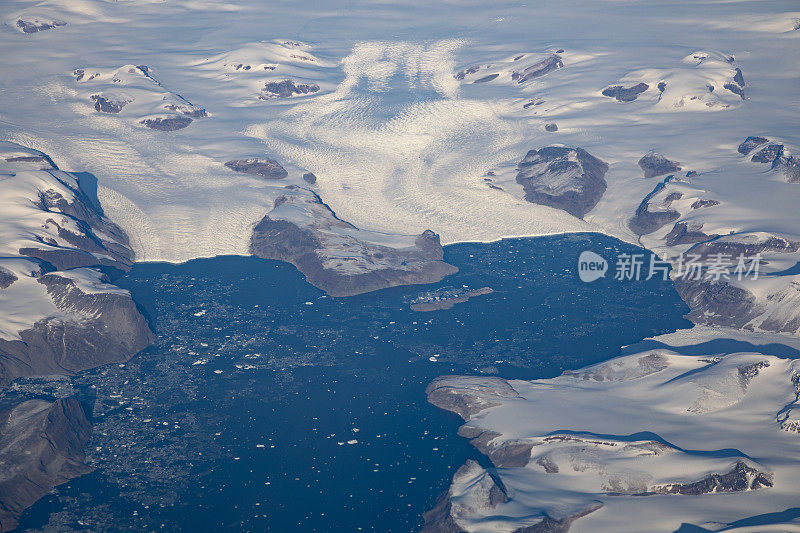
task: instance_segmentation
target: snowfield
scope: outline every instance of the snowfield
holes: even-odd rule
[[[262,255],[302,263],[298,250],[285,250],[276,227],[312,233],[321,276],[356,273],[380,278],[387,264],[406,266],[406,255],[437,268],[372,288],[445,276],[437,234],[442,244],[583,231],[606,233],[674,260],[679,254],[763,256],[758,280],[675,283],[699,327],[653,340],[665,345],[551,379],[528,382],[480,377],[446,377],[432,385],[434,403],[465,416],[464,434],[493,460],[497,470],[470,463],[460,469],[446,498],[427,517],[432,531],[512,531],[531,526],[567,531],[677,530],[685,522],[716,531],[737,519],[796,508],[800,486],[797,342],[800,335],[800,115],[800,11],[795,0],[746,0],[478,2],[285,2],[186,0],[6,0],[0,8],[0,342],[25,350],[24,331],[97,321],[84,340],[87,349],[106,345],[93,334],[107,331],[97,303],[125,302],[131,334],[113,357],[92,350],[87,365],[126,359],[153,339],[126,292],[106,283],[97,267],[128,268],[135,261],[177,261],[254,251],[254,228],[262,225]],[[5,377],[84,368],[63,365],[54,359],[37,368],[35,355]],[[781,357],[756,350],[712,350],[720,339],[781,348]],[[759,530],[800,530],[786,521]],[[588,178],[579,160],[603,171]]]
[[[273,156],[290,171],[289,183],[310,169],[317,177],[318,194],[345,220],[365,230],[418,234],[428,228],[442,235],[443,243],[593,229],[633,241],[636,237],[625,223],[653,184],[643,178],[635,162],[653,148],[699,173],[690,186],[727,202],[704,215],[705,228],[796,233],[791,188],[757,166],[742,163],[734,148],[749,135],[766,135],[796,149],[798,107],[791,70],[800,60],[794,23],[800,15],[788,1],[756,6],[741,2],[653,6],[604,2],[591,6],[573,2],[536,5],[535,14],[515,4],[470,4],[453,16],[443,5],[417,6],[407,17],[401,7],[371,5],[339,15],[336,4],[311,13],[296,6],[194,2],[83,2],[12,2],[1,15],[9,26],[0,35],[4,49],[19,51],[0,58],[6,96],[15,105],[3,107],[0,128],[6,138],[51,154],[62,168],[83,168],[100,177],[100,195],[110,216],[128,232],[139,259],[177,261],[225,253],[246,253],[249,231],[281,192],[257,179],[233,175],[221,164],[233,158]],[[524,202],[513,170],[528,150],[556,142],[583,148],[610,165],[607,194],[583,222],[562,212]],[[197,106],[208,113],[179,131],[151,131],[139,122],[171,114],[162,107],[168,104]],[[69,24],[26,36],[10,26],[29,10]],[[563,67],[526,79],[512,77],[557,52]],[[319,90],[269,98],[265,86],[285,80]],[[604,88],[648,84],[636,100],[621,102],[602,94]],[[95,110],[95,95],[125,104],[118,114]],[[725,88],[738,70],[743,74],[745,99]],[[133,26],[123,39],[114,27],[122,22]],[[759,215],[767,197],[772,205],[769,219]],[[459,81],[456,74],[472,67],[481,69]],[[545,123],[556,123],[558,132],[545,132]],[[621,28],[609,39],[607,27]],[[75,70],[87,73],[76,82]],[[144,65],[149,77],[134,69]]]
[[[618,358],[552,379],[527,381],[455,376],[440,377],[427,388],[430,402],[459,413],[467,422],[459,431],[492,459],[496,470],[457,474],[449,494],[452,518],[465,531],[510,531],[540,523],[544,516],[559,522],[577,516],[570,531],[641,531],[645,520],[650,531],[676,531],[684,522],[714,529],[769,509],[782,510],[794,507],[798,491],[798,424],[797,419],[798,361],[755,353],[688,356],[666,349],[655,349]],[[490,500],[484,477],[489,473],[497,477],[507,497]]]

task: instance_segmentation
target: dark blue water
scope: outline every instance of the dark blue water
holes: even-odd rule
[[[423,389],[435,376],[452,373],[484,373],[516,378],[548,377],[618,355],[620,346],[690,325],[680,317],[688,311],[668,282],[599,280],[589,285],[579,282],[575,269],[579,253],[586,248],[607,255],[635,249],[603,235],[587,234],[449,246],[445,258],[461,271],[438,284],[390,289],[337,300],[308,285],[291,265],[241,256],[191,261],[183,265],[139,264],[119,283],[129,289],[151,320],[158,335],[157,344],[123,365],[113,365],[75,376],[74,387],[94,411],[94,430],[87,454],[96,471],[61,487],[24,514],[22,526],[115,531],[127,530],[414,531],[422,525],[421,516],[447,487],[454,471],[469,457],[484,461],[456,432],[461,419],[427,405]],[[447,287],[476,289],[487,286],[495,291],[446,310],[424,313],[409,310],[409,301],[426,292]]]

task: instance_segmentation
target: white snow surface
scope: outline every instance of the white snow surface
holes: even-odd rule
[[[640,531],[645,522],[649,531],[675,531],[683,522],[719,529],[723,524],[755,515],[794,507],[800,486],[800,449],[798,416],[791,413],[797,399],[798,361],[755,353],[687,356],[661,348],[625,356],[551,379],[508,382],[520,395],[491,395],[490,406],[468,419],[467,425],[499,434],[488,445],[532,443],[531,459],[526,467],[499,468],[498,472],[509,493],[511,500],[494,508],[474,506],[459,509],[458,523],[468,531],[506,532],[538,522],[543,512],[557,519],[603,504],[601,508],[577,520],[570,531]],[[696,496],[667,494],[635,495],[666,484],[694,482],[713,472],[727,473],[738,459],[773,476],[774,486],[745,492]],[[453,376],[437,384],[455,386],[457,390],[474,390],[482,378]],[[481,487],[456,482],[452,489],[459,500],[486,501],[472,493]]]
[[[74,174],[53,169],[43,153],[8,142],[0,142],[0,267],[17,277],[7,288],[0,288],[0,339],[19,340],[19,332],[29,328],[41,319],[53,317],[64,320],[79,321],[85,318],[80,312],[57,306],[48,293],[46,286],[38,282],[44,270],[38,262],[19,255],[19,249],[27,247],[46,248],[44,241],[72,250],[75,246],[59,235],[58,226],[79,235],[84,234],[76,220],[55,210],[47,211],[38,205],[41,194],[58,193],[69,203],[75,202],[75,191],[79,187]],[[74,281],[77,288],[86,294],[109,293],[129,296],[129,292],[103,281],[104,276],[98,271],[88,268],[77,268],[72,270],[54,272],[54,274]],[[95,251],[95,256],[99,258],[108,257]],[[99,232],[101,237],[113,239]]]
[[[101,198],[110,217],[130,234],[139,260],[184,261],[195,257],[246,252],[250,229],[280,193],[259,178],[234,174],[221,164],[230,159],[251,156],[275,156],[290,172],[289,184],[308,169],[318,175],[317,191],[341,218],[364,230],[415,235],[428,228],[441,234],[444,243],[592,229],[635,240],[625,222],[654,183],[643,178],[635,161],[652,148],[701,173],[690,186],[725,202],[703,214],[707,227],[797,234],[796,188],[739,156],[734,149],[748,135],[762,134],[798,147],[800,103],[794,90],[800,57],[797,5],[790,2],[687,2],[656,4],[631,2],[466,3],[457,10],[447,3],[370,4],[358,7],[335,2],[322,6],[292,3],[176,1],[166,2],[108,2],[101,0],[13,1],[5,3],[0,16],[9,22],[25,11],[69,22],[67,26],[26,36],[9,27],[0,32],[1,64],[6,105],[0,110],[0,136],[46,151],[63,168],[86,169],[99,177]],[[560,211],[523,202],[512,170],[528,149],[556,142],[582,147],[610,164],[608,193],[584,223]],[[137,123],[170,99],[187,100],[210,114],[175,132],[150,131]],[[528,65],[559,50],[565,67],[519,85],[509,78],[514,57]],[[320,85],[320,92],[288,98],[258,99],[265,82],[285,80]],[[599,93],[606,86],[640,81],[652,86],[634,102],[620,103]],[[103,94],[133,99],[119,115],[96,112],[90,95]],[[455,80],[454,73],[473,64],[502,75],[486,84]],[[746,101],[720,86],[737,66],[744,72]],[[131,65],[144,65],[157,84],[139,76],[112,84],[113,73],[127,73]],[[72,72],[79,68],[102,77],[77,83]],[[501,190],[489,188],[483,178],[489,170]],[[545,122],[558,122],[558,133],[543,132]],[[654,86],[661,80],[668,82],[663,96]],[[534,98],[544,103],[523,109]]]
[[[796,87],[800,60],[800,11],[796,1],[692,0],[659,3],[638,1],[440,2],[413,0],[402,3],[211,1],[8,0],[0,4],[0,141],[12,141],[49,154],[61,169],[94,173],[106,215],[128,233],[138,261],[180,261],[223,254],[246,254],[253,225],[272,209],[274,201],[309,170],[318,177],[313,189],[335,213],[374,242],[401,248],[426,228],[440,234],[444,243],[595,230],[637,243],[626,221],[662,177],[645,179],[636,161],[653,149],[683,167],[665,191],[683,193],[670,207],[707,234],[757,234],[800,241],[799,186],[735,151],[746,136],[759,135],[784,144],[788,153],[800,154],[800,97]],[[540,442],[551,432],[578,431],[604,435],[579,445],[549,442],[538,448],[561,466],[558,474],[547,474],[535,461],[527,467],[502,469],[500,475],[514,495],[499,517],[475,508],[461,518],[474,531],[507,531],[532,523],[543,509],[561,517],[600,500],[604,506],[574,523],[572,531],[674,530],[686,521],[714,529],[738,518],[796,507],[800,485],[796,361],[752,353],[683,356],[668,350],[654,350],[668,364],[642,367],[640,353],[553,380],[511,381],[521,397],[508,394],[469,423],[499,433],[498,442],[519,439]],[[36,278],[36,263],[11,256],[35,234],[57,237],[32,205],[38,185],[53,176],[33,162],[0,167],[0,265],[19,279],[0,293],[0,337],[10,339],[37,319],[60,314]],[[556,143],[583,148],[610,165],[605,196],[582,221],[558,210],[525,202],[514,169],[528,150]],[[729,468],[734,459],[686,452],[731,449],[749,455],[748,463],[773,473],[775,487],[740,494],[608,496],[608,487],[640,487],[694,479]],[[749,287],[772,314],[795,316],[800,308],[800,276],[763,277]],[[796,340],[781,335],[700,327],[657,339],[675,346],[723,337],[762,343],[781,342],[797,347]],[[250,157],[275,157],[290,173],[279,183],[229,170],[223,162]],[[139,124],[143,119],[183,115],[165,104],[205,109],[208,115],[175,132],[154,131]],[[557,52],[565,66],[539,78],[517,84],[511,74]],[[315,93],[260,99],[264,84],[286,80],[320,86]],[[315,224],[315,211],[300,196],[274,214],[303,225]],[[619,102],[600,93],[608,86],[649,84],[634,102]],[[665,255],[685,251],[689,246],[667,247],[663,241],[672,224],[642,238],[640,243]],[[68,273],[84,291],[113,291],[92,270]],[[23,35],[14,24],[19,20],[65,21],[68,25]],[[622,438],[646,430],[678,447],[654,453],[648,440]],[[93,95],[127,103],[118,114],[95,111]],[[768,270],[781,271],[798,261],[798,254],[770,254]],[[745,100],[723,88],[738,67],[743,71]],[[740,378],[740,366],[768,362],[749,381]],[[456,72],[478,65],[480,73],[457,81]],[[4,145],[3,157],[35,155]],[[714,207],[691,209],[698,199],[719,201]],[[344,224],[332,233],[351,238],[354,231]],[[756,530],[800,530],[788,523]],[[497,78],[477,84],[473,80],[496,72]],[[548,123],[558,123],[558,132],[545,132]],[[456,487],[469,501],[470,487]]]

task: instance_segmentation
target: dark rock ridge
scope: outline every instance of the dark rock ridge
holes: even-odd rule
[[[782,173],[787,179],[788,183],[800,183],[800,159],[791,156],[789,157],[779,157],[774,160],[772,164],[772,169]]]
[[[555,519],[545,513],[542,516],[542,521],[532,526],[517,529],[512,533],[567,533],[572,525],[576,520],[585,516],[599,509],[603,506],[601,502],[595,502],[592,506],[580,512],[564,518],[559,519]]]
[[[673,201],[680,199],[683,195],[679,192],[673,192],[667,195],[655,206],[653,199],[657,196],[664,190],[669,179],[659,183],[651,193],[645,197],[638,207],[633,217],[628,221],[628,225],[632,231],[638,235],[645,235],[651,233],[676,220],[680,217],[680,213],[670,207]]]
[[[520,72],[512,72],[512,79],[519,83],[523,83],[530,80],[541,77],[563,67],[564,65],[561,56],[557,54],[553,54],[527,67]]]
[[[27,21],[19,18],[16,22],[16,26],[24,33],[29,34],[47,30],[58,27],[67,26],[66,22],[59,20],[53,20],[48,22],[38,21],[39,20]]]
[[[773,479],[771,474],[760,471],[738,460],[730,471],[723,474],[713,473],[700,480],[690,483],[665,484],[654,488],[654,492],[667,494],[698,495],[714,493],[727,493],[761,489],[773,486]]]
[[[691,249],[691,253],[696,254],[704,258],[721,253],[735,257],[742,255],[750,257],[760,253],[784,253],[791,254],[800,250],[800,242],[786,239],[772,235],[742,234],[733,236],[729,235],[707,242],[699,244]]]
[[[731,92],[740,96],[743,100],[746,98],[744,89],[745,85],[745,81],[742,72],[740,68],[736,68],[735,73],[732,79],[732,82],[728,82],[723,85],[723,89],[724,88]]]
[[[17,377],[24,376],[72,373],[109,363],[126,361],[153,342],[155,338],[144,318],[128,293],[111,286],[103,286],[104,291],[85,292],[68,272],[52,272],[38,277],[38,282],[46,287],[47,293],[57,308],[68,314],[71,318],[47,317],[38,321],[30,328],[19,332],[20,340],[0,339],[0,386],[6,385]],[[98,282],[108,281],[102,274],[95,273]]]
[[[784,149],[784,145],[771,143],[762,148],[752,156],[751,161],[759,163],[771,163],[777,158],[783,155]]]
[[[39,400],[28,400],[0,412],[0,477],[0,531],[9,531],[17,527],[17,520],[24,510],[50,491],[54,487],[89,472],[91,468],[84,463],[83,449],[91,433],[91,425],[79,402],[73,397],[50,402]]]
[[[766,331],[794,334],[800,329],[800,317],[793,313],[778,312],[772,314],[767,306],[768,300],[778,303],[785,299],[792,300],[800,288],[794,283],[779,292],[768,295],[765,300],[760,301],[748,289],[725,280],[691,279],[680,275],[674,281],[677,292],[691,309],[686,318],[697,324],[717,325],[750,330],[756,328]],[[719,253],[732,257],[734,266],[738,263],[738,256],[752,257],[760,253],[777,253],[792,254],[800,250],[800,242],[792,241],[767,234],[747,234],[743,235],[710,236],[708,242],[701,242],[690,249],[689,253],[698,255],[702,260],[709,261]]]
[[[259,98],[264,99],[277,97],[278,98],[285,98],[297,95],[309,94],[319,91],[320,87],[315,84],[296,84],[292,79],[287,79],[279,82],[270,82],[265,85]]]
[[[545,125],[545,131],[550,132],[554,132],[558,131],[558,127],[556,123],[549,123]]]
[[[57,168],[50,158],[43,154],[39,155],[33,156],[17,156],[4,158],[7,163],[35,163],[34,168],[38,170],[57,170]]]
[[[139,122],[148,128],[160,131],[176,131],[187,127],[193,122],[193,118],[185,117],[168,117],[164,118],[160,117],[149,119],[145,119]]]
[[[643,170],[645,178],[649,178],[671,173],[677,172],[681,170],[680,163],[669,160],[665,157],[657,152],[652,151],[642,157],[638,162],[639,167]]]
[[[314,174],[310,172],[305,172],[302,177],[305,182],[312,185],[316,184],[317,178]]]
[[[472,66],[455,74],[455,79],[460,80],[464,80],[466,76],[476,73],[480,70],[480,66]]]
[[[518,166],[517,183],[523,186],[526,201],[564,210],[576,217],[581,218],[596,205],[605,192],[607,186],[604,177],[608,169],[608,165],[581,148],[573,148],[562,146],[552,145],[536,150],[530,150]]]
[[[508,440],[502,441],[498,444],[490,444],[494,440],[502,435],[491,431],[487,431],[465,424],[459,428],[458,435],[469,440],[471,445],[488,457],[497,468],[525,467],[531,460],[531,451],[535,445],[532,441],[521,440]]]
[[[738,152],[743,155],[749,155],[753,153],[750,161],[764,164],[771,163],[771,170],[777,171],[784,175],[789,183],[800,183],[800,160],[793,156],[787,155],[783,144],[772,142],[766,137],[751,136],[738,146]]]
[[[18,278],[14,273],[5,268],[0,266],[0,289],[5,289],[12,285]]]
[[[734,83],[724,83],[723,87],[733,93],[739,95],[744,101],[745,97],[746,99],[744,90],[741,87]]]
[[[167,110],[179,112],[187,116],[197,118],[203,118],[208,116],[206,109],[192,105],[182,105],[168,104],[163,107]],[[141,68],[147,68],[145,67],[138,67]]]
[[[333,296],[349,296],[400,285],[436,282],[458,270],[443,261],[443,251],[438,235],[428,230],[416,237],[411,247],[395,248],[365,241],[357,228],[341,220],[310,190],[295,187],[287,189],[291,193],[276,200],[274,209],[256,225],[251,236],[250,253],[259,257],[289,262],[305,275],[308,282]],[[301,226],[291,221],[280,219],[279,208],[286,202],[314,212],[314,222],[306,226]]]
[[[676,290],[681,298],[689,306],[690,312],[684,317],[696,324],[723,326],[742,329],[763,313],[753,294],[745,289],[733,285],[725,281],[702,280],[692,280],[685,277],[678,277],[673,280]]]
[[[282,179],[288,176],[288,172],[275,160],[267,158],[252,158],[248,159],[239,159],[226,162],[225,166],[235,171],[250,174],[257,175],[269,179],[275,180]]]
[[[497,78],[499,75],[498,73],[494,73],[473,81],[474,84],[481,83],[483,83],[491,81]]]
[[[78,82],[82,81],[82,80],[86,79],[86,81],[90,81],[100,75],[98,72],[93,73],[87,75],[86,69],[76,69],[72,72]]]
[[[738,152],[743,155],[749,155],[752,151],[761,146],[769,142],[767,138],[756,136],[749,136],[745,141],[740,144],[738,148]]]
[[[733,79],[735,83],[737,83],[740,87],[744,87],[745,85],[745,81],[743,75],[743,74],[740,68],[736,68],[735,70],[735,74]]]
[[[98,95],[92,95],[90,98],[95,102],[94,107],[97,111],[108,113],[119,113],[125,105],[131,102],[131,100],[114,100]]]
[[[718,236],[717,234],[709,235],[701,231],[704,223],[696,222],[677,222],[665,237],[665,243],[669,246],[674,246],[682,244],[692,244],[709,240]]]
[[[698,199],[690,205],[692,209],[697,209],[716,206],[720,204],[720,202],[716,200],[702,199]]]
[[[626,87],[619,85],[611,86],[606,88],[601,92],[605,96],[614,98],[620,102],[628,102],[636,100],[639,96],[641,94],[649,89],[649,85],[645,83],[639,83],[630,87]]]

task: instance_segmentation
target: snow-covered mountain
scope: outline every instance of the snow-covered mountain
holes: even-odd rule
[[[0,45],[11,51],[0,59],[10,105],[1,110],[3,137],[47,152],[68,167],[85,169],[99,177],[98,195],[110,217],[124,228],[139,259],[178,261],[227,253],[248,254],[253,229],[289,185],[307,186],[303,174],[315,175],[314,192],[343,220],[367,232],[417,235],[431,229],[444,243],[595,229],[644,246],[673,257],[701,241],[729,235],[763,235],[800,243],[796,214],[798,133],[791,125],[799,114],[789,67],[798,61],[798,12],[779,2],[755,11],[743,3],[690,3],[679,18],[675,5],[591,6],[578,2],[539,5],[533,18],[520,5],[475,3],[450,16],[434,5],[405,18],[389,5],[365,7],[321,24],[302,9],[253,3],[221,4],[181,0],[167,3],[19,1],[4,5]],[[732,282],[722,286],[699,283],[682,289],[696,321],[775,331],[799,331],[797,274],[786,274],[748,285]],[[532,178],[526,155],[553,146],[586,152],[609,168],[581,185],[556,172]],[[275,160],[288,171],[284,184],[273,184],[246,174],[231,175],[226,162],[259,158]],[[770,249],[766,272],[779,272],[799,261],[796,252]],[[654,151],[676,164],[674,172],[657,173],[638,164]],[[749,303],[735,308],[713,295],[731,293]],[[125,41],[114,29],[126,24],[136,27]],[[21,32],[20,19],[41,27],[41,31]],[[413,24],[415,20],[437,21],[433,26]],[[605,28],[621,28],[610,39]],[[263,21],[272,21],[266,36]]]
[[[722,524],[752,516],[754,509],[789,509],[799,490],[798,434],[795,415],[800,379],[799,361],[755,353],[689,356],[665,349],[656,349],[625,356],[547,380],[523,381],[486,377],[446,376],[433,381],[427,389],[429,402],[463,416],[465,423],[458,431],[492,461],[491,469],[470,462],[455,475],[450,490],[427,516],[429,531],[529,531],[549,530],[592,531],[640,531],[645,518],[651,531],[674,531],[683,523]]]
[[[800,335],[799,128],[800,11],[795,2],[700,1],[654,2],[411,2],[398,3],[211,1],[8,0],[0,4],[0,385],[20,375],[67,372],[129,357],[153,339],[130,297],[102,274],[128,269],[134,261],[179,261],[225,254],[253,254],[292,262],[316,285],[337,296],[439,279],[454,270],[442,261],[442,244],[579,231],[599,231],[645,247],[677,264],[680,254],[714,257],[762,254],[758,280],[673,278],[695,324],[733,327],[748,340],[774,332],[783,344]],[[431,386],[431,400],[466,417],[465,434],[490,456],[497,469],[469,463],[458,471],[449,492],[429,516],[429,528],[484,531],[636,530],[644,520],[668,528],[685,521],[716,530],[753,510],[777,511],[796,506],[797,381],[794,361],[752,353],[688,355],[657,349],[549,380],[530,382],[452,376]],[[723,334],[713,327],[697,327],[692,334],[711,339]]]
[[[70,173],[59,170],[44,153],[7,142],[0,145],[0,214],[3,224],[0,230],[0,384],[6,385],[18,376],[73,372],[110,362],[126,360],[152,342],[153,336],[145,319],[139,312],[129,293],[109,283],[109,278],[101,270],[117,271],[129,269],[134,259],[126,234],[105,216],[93,193],[93,177],[84,173]]]

